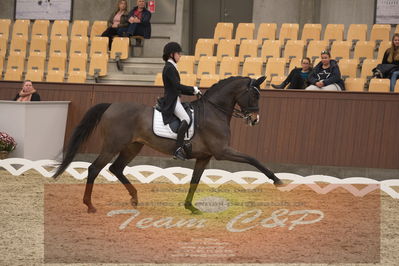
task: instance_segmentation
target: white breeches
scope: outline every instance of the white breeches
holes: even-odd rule
[[[189,125],[191,121],[187,113],[183,107],[180,100],[180,97],[177,97],[177,100],[175,108],[174,113],[181,121],[186,120],[186,121]]]

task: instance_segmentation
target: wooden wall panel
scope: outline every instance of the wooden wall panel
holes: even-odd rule
[[[231,128],[232,132],[231,144],[235,149],[253,156],[265,163],[269,162],[290,163],[296,164],[388,168],[399,168],[399,125],[398,121],[399,113],[399,93],[321,92],[268,90],[261,92],[260,104],[260,124],[253,127],[246,125],[244,119],[232,119]],[[69,111],[66,138],[69,139],[71,132],[89,108],[97,103],[108,102],[139,102],[153,107],[157,97],[163,95],[163,88],[150,86],[129,86],[100,84],[34,83],[43,100],[72,100]],[[22,86],[20,82],[4,82],[0,83],[0,99],[12,99]],[[98,153],[101,140],[97,131],[87,144],[83,147],[82,152]],[[147,148],[142,151],[141,155],[154,156],[162,156],[157,152]],[[184,96],[184,100],[193,100],[196,98]]]

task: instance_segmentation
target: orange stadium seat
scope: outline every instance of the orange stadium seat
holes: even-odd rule
[[[74,72],[86,72],[87,60],[87,55],[77,54],[71,54],[69,61],[68,69],[68,73]]]
[[[351,24],[349,27],[347,35],[347,41],[350,41],[354,43],[358,41],[366,41],[366,36],[368,28],[367,24]]]
[[[288,40],[297,40],[298,38],[299,24],[295,23],[283,23],[280,30],[279,36],[279,40],[280,40],[285,43]]]
[[[188,86],[196,86],[197,79],[195,74],[181,74],[180,77],[180,83],[185,85]]]
[[[87,56],[88,38],[88,37],[84,36],[86,37],[73,36],[71,39],[69,53],[69,55],[76,54],[80,54],[85,55]]]
[[[213,56],[214,54],[214,40],[212,39],[207,39],[201,38],[197,40],[197,41],[195,49],[195,60],[197,61],[199,60],[201,56]]]
[[[342,78],[344,79],[348,77],[352,78],[356,78],[357,74],[358,59],[341,59],[339,62],[339,67],[341,74]]]
[[[236,53],[236,44],[234,40],[231,40],[224,39],[220,40],[217,50],[217,57],[218,61],[222,61],[220,60],[225,56],[227,56],[234,57]]]
[[[200,80],[199,87],[204,88],[208,88],[210,87],[219,81],[219,76],[217,75],[202,75]]]
[[[266,40],[275,40],[276,38],[277,23],[261,23],[259,26],[257,36],[258,43],[259,45],[263,45],[263,42]]]
[[[71,31],[71,37],[76,36],[83,37],[87,37],[88,35],[89,20],[74,20]]]
[[[35,53],[39,53],[46,54],[47,52],[47,41],[45,38],[37,37],[32,37],[31,43],[30,46],[30,54]]]
[[[294,58],[292,58],[292,61],[291,59],[289,66],[289,70],[288,70],[289,72],[295,68],[301,68],[302,66],[301,64],[302,58],[298,57]]]
[[[256,40],[243,40],[241,43],[239,50],[239,58],[242,63],[245,59],[245,58],[252,57],[257,57],[258,51],[258,41]]]
[[[52,26],[51,35],[51,39],[53,39],[55,37],[65,36],[67,37],[68,35],[69,21],[65,20],[55,20]]]
[[[112,46],[110,53],[110,58],[115,59],[118,57],[121,59],[127,59],[129,56],[129,52],[130,42],[129,38],[120,37],[116,37],[113,39]]]
[[[236,76],[238,75],[239,65],[240,63],[239,58],[235,57],[223,57],[221,62],[220,67],[219,73],[220,79],[223,79],[232,76]]]
[[[163,83],[162,77],[162,73],[157,73],[155,78],[154,83],[153,85],[156,86],[161,86],[165,85]]]
[[[27,42],[28,38],[29,28],[30,24],[30,20],[16,20],[13,26],[13,30],[12,37],[14,39],[16,37],[25,39]]]
[[[44,54],[37,53],[39,54],[30,54],[29,59],[28,57],[28,62],[27,69],[29,70],[31,69],[36,70],[40,70],[44,71],[45,61],[46,58]]]
[[[279,85],[287,78],[284,76],[273,76],[270,82],[270,85]]]
[[[54,54],[65,55],[65,57],[67,53],[67,49],[68,37],[64,36],[55,36],[51,41],[50,45],[50,49],[49,54],[50,56]]]
[[[374,24],[372,27],[370,34],[370,41],[380,43],[378,42],[385,41],[390,41],[390,37],[391,25],[387,24]]]
[[[35,20],[32,27],[31,37],[33,38],[37,36],[42,38],[46,40],[47,42],[48,38],[48,32],[49,24],[50,24],[49,20]]]
[[[43,70],[35,69],[28,69],[26,74],[25,76],[25,80],[29,80],[37,82],[39,82],[43,81],[44,77],[44,72]]]
[[[0,37],[0,56],[5,57],[7,51],[8,43],[7,39],[2,37]]]
[[[361,72],[361,78],[370,78],[373,76],[372,69],[374,69],[381,61],[373,59],[367,59],[363,61]]]
[[[93,39],[95,37],[101,37],[102,33],[107,29],[107,21],[101,21],[95,20],[97,21],[94,21],[92,26],[91,28],[90,35],[90,39]]]
[[[358,41],[355,46],[353,58],[358,59],[362,62],[365,59],[373,59],[374,57],[374,43],[369,41]]]
[[[86,79],[86,71],[73,71],[68,73],[68,77],[67,82],[70,83],[85,83]]]
[[[265,63],[269,58],[280,58],[280,51],[282,42],[279,40],[265,40],[262,46],[261,53],[261,57]]]
[[[265,74],[267,79],[267,81],[271,81],[271,78],[274,76],[284,76],[285,74],[285,66],[286,62],[285,58],[270,58],[266,66],[266,70]]]
[[[99,80],[97,79],[101,76],[106,76],[108,72],[108,67],[107,69],[108,63],[108,56],[103,54],[97,54],[93,53],[91,58],[89,70],[89,75],[94,76],[94,77],[97,83]]]
[[[313,61],[321,56],[321,53],[322,51],[327,49],[328,45],[328,41],[324,40],[319,40],[321,41],[312,40],[314,41],[310,41],[308,45],[307,52],[306,56],[310,58]]]
[[[212,75],[216,74],[216,71],[217,57],[208,57],[205,56],[201,57],[198,64],[197,73],[197,77],[200,79],[202,75],[207,74],[212,74]]]
[[[345,81],[345,89],[348,91],[360,91],[360,92],[364,91],[364,87],[365,85],[366,79],[362,78],[346,78]]]
[[[5,38],[7,41],[9,37],[9,33],[11,22],[11,20],[9,19],[0,19],[0,38]]]
[[[382,41],[384,42],[380,42],[378,49],[378,53],[377,58],[379,61],[383,61],[382,60],[387,49],[391,47],[391,41]]]
[[[333,59],[335,59],[339,60],[343,58],[344,59],[348,59],[350,58],[350,54],[351,42],[347,41],[334,41],[331,47],[331,55]]]
[[[193,56],[181,56],[181,57],[177,65],[178,65],[179,73],[182,74],[192,74],[194,73],[194,69],[195,57]]]
[[[374,78],[370,80],[370,82],[368,90],[370,92],[389,92],[390,86],[390,80],[388,79],[378,79]]]
[[[48,82],[64,82],[64,80],[65,72],[61,70],[48,70],[46,78],[47,83]]]
[[[307,43],[312,40],[320,40],[321,31],[322,29],[322,25],[320,24],[305,24],[303,28],[301,39],[302,40],[307,42]]]
[[[234,27],[233,23],[226,23],[219,22],[216,26],[214,32],[214,40],[215,44],[217,44],[223,39],[231,40],[232,38],[233,27]]]
[[[262,74],[263,63],[263,59],[261,58],[247,58],[244,63],[243,66],[242,72],[242,76],[248,76],[252,77],[257,76],[261,76]]]
[[[15,35],[11,41],[11,42],[9,54],[20,54],[24,57],[26,56],[27,42],[27,41],[24,37],[17,35],[16,37]]]
[[[293,58],[302,58],[304,54],[304,48],[305,44],[303,40],[288,40],[285,46],[284,53],[284,58],[288,59],[286,60],[290,60]]]
[[[255,23],[239,23],[237,28],[236,31],[235,40],[238,45],[244,40],[253,40],[254,38]]]
[[[91,42],[90,56],[91,58],[94,54],[107,56],[108,58],[108,37],[94,37]]]
[[[326,28],[325,29],[324,36],[323,40],[327,40],[331,42],[334,41],[343,41],[344,37],[344,24],[327,24]]]

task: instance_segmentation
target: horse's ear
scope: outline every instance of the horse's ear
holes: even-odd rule
[[[266,78],[267,77],[263,76],[259,78],[254,82],[255,87],[258,87],[259,88],[261,84],[265,81]]]

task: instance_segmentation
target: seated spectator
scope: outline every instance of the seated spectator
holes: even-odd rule
[[[128,20],[127,0],[119,0],[117,5],[117,9],[113,12],[108,20],[108,27],[102,34],[103,37],[108,37],[109,39],[109,50],[111,50],[113,38],[116,35],[118,35],[118,29],[126,27],[128,27],[129,24],[127,20]]]
[[[336,60],[331,59],[331,54],[327,51],[321,51],[321,62],[317,64],[309,75],[308,81],[311,85],[306,88],[306,90],[321,90],[338,91],[345,90],[344,83],[341,77],[339,67]]]
[[[19,93],[15,96],[14,101],[18,101],[22,102],[29,101],[40,101],[40,96],[34,88],[32,82],[29,80],[25,80],[23,83],[23,87]]]
[[[309,85],[308,82],[308,77],[311,70],[312,70],[311,61],[310,59],[306,57],[301,60],[301,62],[302,68],[297,68],[295,67],[290,73],[286,79],[279,85],[272,84],[271,86],[276,89],[284,89],[289,83],[288,89],[304,89]]]
[[[399,67],[399,33],[395,33],[392,38],[392,44],[390,48],[388,48],[384,54],[383,61],[382,59],[382,64],[391,64],[398,65]],[[399,70],[396,70],[391,73],[390,84],[390,91],[393,92],[395,87],[396,82],[399,76]]]
[[[128,14],[128,20],[129,24],[128,27],[120,28],[118,31],[118,35],[123,37],[138,36],[142,36],[148,40],[151,36],[151,23],[150,25],[151,13],[145,8],[146,4],[145,0],[137,0],[137,6],[132,9]]]

